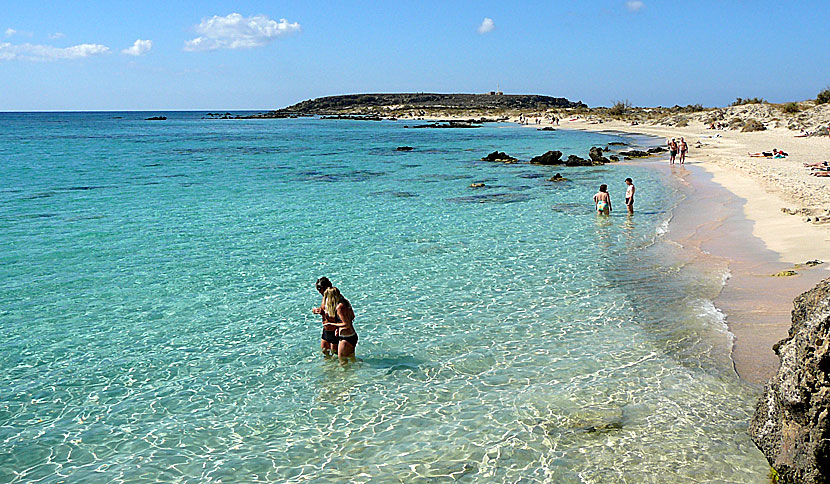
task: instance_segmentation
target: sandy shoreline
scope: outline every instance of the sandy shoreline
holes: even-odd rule
[[[663,138],[685,138],[690,149],[685,166],[676,165],[671,174],[692,187],[691,195],[677,211],[669,226],[668,237],[675,242],[726,262],[731,274],[715,304],[726,316],[728,328],[735,338],[732,356],[737,373],[746,381],[762,384],[777,372],[779,361],[771,346],[788,335],[794,298],[830,275],[830,220],[814,223],[815,217],[830,217],[830,178],[813,177],[803,164],[830,160],[830,140],[826,137],[795,138],[796,132],[783,128],[772,128],[765,131],[744,133],[736,130],[709,130],[701,123],[690,123],[687,127],[662,126],[615,121],[596,123],[580,119],[573,121],[562,119],[556,129],[581,130]],[[768,159],[747,156],[749,152],[771,151],[774,147],[790,154],[786,159]],[[789,277],[771,277],[783,270],[794,270],[799,274]],[[472,116],[444,116],[420,119],[468,119]],[[822,265],[807,267],[802,264],[812,260],[824,261]],[[537,129],[551,124],[529,124],[526,128]],[[785,213],[782,209],[798,211],[796,215]],[[517,116],[509,120],[518,123]]]
[[[685,137],[690,147],[686,170],[676,166],[672,171],[693,187],[693,192],[670,223],[668,236],[677,242],[725,260],[729,265],[731,276],[715,303],[727,315],[727,325],[735,337],[733,357],[738,375],[749,381],[762,384],[778,369],[778,359],[771,346],[788,334],[793,299],[830,274],[830,263],[812,268],[797,265],[812,260],[830,261],[830,223],[816,224],[804,221],[806,215],[788,215],[781,208],[810,209],[815,213],[830,208],[830,178],[812,177],[802,163],[822,161],[830,155],[830,141],[826,138],[795,138],[792,131],[781,129],[752,133],[707,130],[701,125],[682,128],[641,125],[632,126],[622,122],[592,124],[582,121],[562,121],[560,128],[599,131],[609,130],[664,138]],[[784,150],[791,155],[785,159],[751,158],[747,153],[774,149]],[[792,277],[770,277],[774,273],[793,269],[799,274]]]

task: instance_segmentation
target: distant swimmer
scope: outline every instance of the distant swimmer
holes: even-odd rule
[[[599,192],[594,195],[593,199],[596,205],[596,210],[598,214],[605,215],[609,215],[612,210],[610,196],[607,191],[607,184],[602,184],[599,188]]]
[[[327,320],[325,313],[325,307],[326,299],[324,295],[327,289],[332,288],[332,284],[327,277],[320,277],[316,283],[316,289],[323,297],[321,305],[312,309],[313,314],[319,314],[322,316],[323,328],[321,339],[320,348],[324,354],[328,354],[337,353],[339,341],[336,335],[337,326],[333,324],[326,324]]]
[[[358,342],[358,336],[354,328],[353,323],[355,315],[349,301],[344,297],[336,287],[331,287],[324,292],[325,308],[324,313],[327,323],[337,327],[337,336],[338,342],[337,353],[340,358],[346,358],[354,356],[356,346]]]
[[[625,204],[628,210],[629,214],[634,214],[634,201],[635,187],[631,178],[626,178],[625,182],[627,186],[625,198]]]

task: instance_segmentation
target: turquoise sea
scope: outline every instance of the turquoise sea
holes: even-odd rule
[[[589,147],[615,141],[646,142],[613,134],[537,130],[496,123],[477,129],[405,129],[417,121],[251,120],[202,120],[202,113],[174,112],[158,123],[143,119],[161,113],[0,113],[0,483],[47,482],[291,482],[591,482],[765,482],[768,466],[745,432],[759,390],[736,377],[730,357],[731,337],[711,300],[719,293],[727,268],[697,263],[662,236],[687,187],[647,164],[576,168],[489,163],[476,160],[497,149],[526,160],[550,149],[586,156]],[[320,320],[309,310],[321,301],[313,282],[326,274],[355,306],[358,360],[345,363],[319,354]],[[609,184],[615,210],[610,218],[597,218],[590,199],[601,182]],[[622,200],[629,175],[637,184],[637,214],[626,216]],[[557,171],[570,179],[562,184],[545,180]]]

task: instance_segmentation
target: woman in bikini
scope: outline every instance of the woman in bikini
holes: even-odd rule
[[[599,188],[599,192],[594,195],[593,199],[596,205],[596,210],[598,214],[604,215],[608,216],[612,210],[610,196],[607,191],[607,184],[602,184]]]
[[[340,292],[336,287],[331,287],[324,292],[325,309],[324,312],[328,324],[337,327],[337,336],[338,342],[337,353],[340,358],[354,357],[355,349],[358,342],[358,336],[353,326],[353,322],[355,316],[350,303]]]
[[[325,354],[336,354],[338,349],[339,340],[337,338],[336,333],[337,327],[332,324],[327,324],[327,319],[324,312],[326,299],[323,296],[321,305],[312,309],[313,314],[319,314],[322,316],[323,328],[320,345],[321,351]],[[316,283],[316,288],[319,293],[324,296],[325,291],[330,288],[332,288],[332,284],[327,277],[320,277]]]

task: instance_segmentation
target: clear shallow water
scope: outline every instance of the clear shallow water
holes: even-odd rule
[[[585,156],[589,147],[622,139],[616,136],[574,132],[542,132],[502,124],[474,130],[410,130],[401,123],[300,120],[207,121],[192,113],[168,113],[168,122],[143,122],[151,113],[0,114],[0,325],[0,482],[343,482],[422,482],[451,479],[467,482],[764,482],[767,465],[745,433],[757,392],[736,378],[729,359],[730,337],[710,300],[719,292],[725,267],[692,265],[682,250],[659,237],[684,190],[653,169],[621,165],[587,168],[492,164],[475,160],[496,149],[526,159],[552,148]],[[355,305],[359,361],[343,365],[318,353],[320,324],[309,309],[320,302],[312,283],[327,274]],[[617,209],[610,219],[596,219],[589,201],[599,183],[608,183]],[[621,202],[627,175],[638,187],[638,214],[628,219]],[[544,180],[557,171],[572,180],[560,185]],[[414,152],[394,152],[402,144],[416,147]],[[489,188],[469,189],[471,182],[484,182]]]

